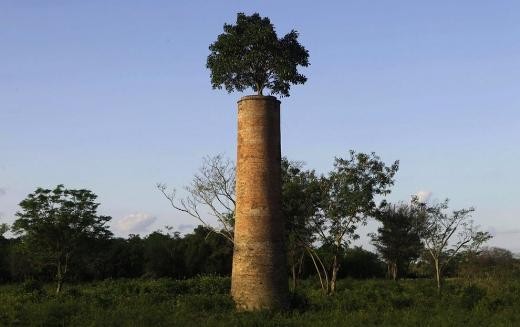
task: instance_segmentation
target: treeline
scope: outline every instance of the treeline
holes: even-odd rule
[[[179,279],[184,279],[203,274],[229,275],[231,267],[232,248],[227,241],[212,233],[206,228],[199,226],[191,233],[182,236],[178,233],[159,231],[154,232],[144,237],[137,235],[131,235],[127,238],[117,238],[113,237],[91,241],[77,247],[69,260],[67,271],[67,281],[86,281],[111,278],[136,278],[143,277],[154,278],[169,277]],[[29,251],[22,238],[7,239],[0,236],[0,260],[1,264],[0,281],[21,281],[32,278],[47,281],[53,281],[56,277],[56,268],[53,261],[48,257],[44,259],[48,262],[43,262],[41,256],[36,256],[34,252]]]
[[[375,153],[367,154],[350,151],[346,158],[335,158],[333,168],[328,174],[317,174],[314,170],[306,169],[302,163],[282,159],[282,217],[286,222],[286,247],[288,262],[288,271],[293,289],[297,287],[298,281],[312,276],[318,279],[325,294],[335,292],[337,279],[345,277],[374,278],[387,276],[392,278],[434,276],[440,291],[444,276],[469,275],[483,272],[514,271],[518,265],[510,252],[497,249],[482,251],[481,247],[490,237],[489,233],[481,232],[471,219],[472,208],[449,211],[448,201],[432,204],[422,202],[417,198],[394,204],[387,203],[384,198],[391,190],[399,166],[397,161],[387,166]],[[10,229],[16,238],[8,239],[0,236],[0,281],[18,281],[32,278],[57,281],[57,293],[65,281],[83,281],[97,279],[147,277],[153,278],[166,277],[182,279],[201,274],[229,275],[231,268],[235,206],[235,163],[218,156],[206,158],[191,184],[186,187],[187,196],[180,199],[162,183],[158,188],[175,209],[198,220],[201,225],[192,232],[183,236],[170,229],[155,232],[145,237],[133,235],[126,239],[115,238],[106,226],[112,217],[97,215],[96,195],[87,189],[71,190],[59,185],[53,189],[39,188],[20,203],[20,208]],[[377,254],[350,245],[359,237],[357,229],[371,218],[381,223],[377,232],[370,235]],[[209,223],[207,212],[218,220],[218,226]],[[3,225],[0,235],[4,234],[8,227]]]
[[[87,281],[111,278],[164,278],[186,279],[199,275],[214,275],[227,276],[231,275],[232,245],[223,238],[202,226],[198,226],[194,231],[183,236],[176,232],[164,231],[156,231],[144,237],[137,235],[131,235],[127,238],[112,238],[90,242],[87,247],[78,251],[71,261],[67,278],[70,281]],[[21,238],[6,239],[0,236],[0,257],[1,263],[0,278],[2,282],[36,279],[44,281],[55,281],[56,270],[51,266],[39,261],[39,257],[34,257],[33,253],[27,252]],[[376,254],[357,247],[348,250],[341,259],[345,266],[340,277],[369,278],[385,276],[385,265]],[[305,260],[300,268],[300,277],[305,278],[315,275],[311,260]]]
[[[67,280],[73,282],[123,278],[164,278],[186,279],[199,275],[212,275],[229,276],[231,272],[232,245],[223,238],[202,226],[198,226],[193,232],[183,236],[176,232],[164,231],[156,231],[144,237],[137,235],[131,235],[127,238],[111,238],[91,243],[85,248],[78,252],[72,262]],[[21,238],[7,238],[0,236],[0,282],[17,282],[33,279],[44,281],[55,281],[56,272],[53,266],[41,262],[25,249]],[[452,261],[446,271],[447,277],[502,277],[520,273],[520,260],[514,258],[510,251],[498,248],[484,248],[475,256],[460,255]],[[338,278],[348,277],[360,279],[392,277],[385,262],[375,253],[359,247],[348,248],[339,258],[341,268]],[[403,278],[431,277],[432,273],[426,255],[419,260],[415,261],[403,272]],[[298,279],[317,278],[311,257],[304,257],[298,268]],[[324,258],[329,253],[329,249],[323,246],[316,249]],[[292,267],[288,266],[288,275]]]

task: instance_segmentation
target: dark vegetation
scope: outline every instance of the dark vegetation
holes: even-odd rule
[[[77,251],[75,260],[71,260],[66,278],[68,282],[80,282],[107,279],[126,278],[161,278],[166,277],[180,279],[184,279],[203,274],[229,275],[231,267],[232,247],[222,238],[199,225],[192,233],[181,236],[177,233],[158,231],[152,233],[143,238],[138,235],[131,235],[127,238],[114,238],[97,240],[97,244]],[[55,281],[56,277],[55,263],[50,261],[46,264],[33,256],[33,252],[27,252],[22,238],[6,239],[1,238],[2,267],[0,278],[3,282],[14,281],[35,280],[43,282]]]
[[[69,283],[83,282],[107,279],[130,278],[163,278],[186,279],[203,274],[227,276],[231,273],[232,245],[219,235],[213,233],[207,228],[199,226],[191,233],[182,236],[178,233],[172,233],[168,231],[156,231],[144,237],[132,235],[127,238],[114,238],[99,240],[97,244],[77,253],[76,260],[71,261],[67,277]],[[26,280],[45,282],[55,281],[57,272],[53,263],[45,264],[32,257],[32,253],[26,251],[22,238],[10,239],[0,238],[0,249],[2,264],[0,272],[0,281],[5,282],[22,282]],[[338,277],[372,278],[385,276],[385,265],[376,254],[357,247],[346,250],[339,259],[344,268]],[[314,268],[311,260],[305,257],[299,269],[299,278],[306,278],[314,275]],[[317,249],[324,252],[326,249]]]

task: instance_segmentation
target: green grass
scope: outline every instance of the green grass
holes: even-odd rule
[[[438,297],[432,280],[405,280],[398,283],[384,280],[340,280],[336,295],[323,296],[315,281],[304,281],[297,293],[292,295],[293,308],[286,312],[270,312],[238,313],[234,311],[232,301],[228,295],[230,283],[228,278],[210,276],[181,281],[165,279],[157,280],[111,280],[75,285],[66,285],[62,295],[53,295],[53,285],[42,285],[32,282],[0,286],[0,326],[229,326],[452,326],[520,326],[520,280],[480,280],[471,282],[458,280],[447,281],[443,293]]]

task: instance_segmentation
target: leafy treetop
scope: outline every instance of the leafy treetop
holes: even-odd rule
[[[263,95],[263,88],[269,88],[272,94],[278,94],[283,97],[289,96],[290,84],[303,84],[308,79],[297,71],[298,66],[308,67],[309,63],[308,59],[309,55],[307,50],[297,41],[298,33],[294,30],[279,39],[273,26],[267,17],[263,18],[257,12],[250,16],[238,12],[236,25],[224,24],[224,33],[219,35],[216,41],[209,46],[211,52],[207,59],[207,67],[211,72],[211,81],[213,88],[221,89],[223,85],[228,92],[237,91],[242,91],[250,87],[259,95]]]
[[[56,272],[57,287],[56,293],[60,292],[63,283],[69,271],[70,264],[81,251],[88,251],[92,241],[111,238],[112,234],[105,225],[112,217],[97,215],[97,209],[99,204],[94,201],[98,197],[89,190],[82,189],[76,190],[66,189],[61,184],[52,190],[39,188],[20,203],[21,210],[15,214],[17,218],[12,227],[14,233],[21,236],[24,243],[39,260],[42,265],[53,266]]]

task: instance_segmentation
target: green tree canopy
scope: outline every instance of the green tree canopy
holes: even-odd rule
[[[375,153],[368,154],[355,152],[351,150],[347,159],[335,158],[334,168],[323,182],[327,193],[322,204],[323,216],[315,220],[316,229],[323,243],[331,248],[332,259],[331,270],[330,291],[334,293],[338,272],[340,267],[339,256],[347,248],[350,241],[359,237],[356,233],[359,224],[365,224],[367,217],[373,217],[377,212],[378,207],[376,201],[379,197],[383,197],[390,193],[390,188],[394,183],[394,177],[399,167],[399,160],[387,166]]]
[[[313,228],[312,221],[313,217],[319,213],[323,194],[319,178],[316,174],[314,170],[305,170],[302,162],[290,161],[283,156],[281,164],[282,190],[282,212],[286,225],[286,239],[287,255],[292,277],[292,289],[296,289],[297,278],[302,272],[304,258],[305,254],[313,256],[313,244],[316,240],[315,232]]]
[[[211,72],[211,81],[213,88],[221,89],[223,85],[228,92],[237,91],[242,91],[250,87],[259,95],[263,94],[264,87],[270,89],[272,94],[279,94],[283,96],[289,96],[290,84],[304,84],[308,78],[298,72],[298,66],[308,67],[309,53],[298,41],[298,33],[294,30],[279,39],[274,27],[267,17],[263,18],[257,13],[250,16],[238,12],[236,25],[224,24],[224,33],[219,35],[216,41],[209,46],[211,52],[207,59],[207,67]]]
[[[398,205],[389,205],[382,209],[375,217],[382,225],[378,228],[377,233],[371,234],[372,242],[378,252],[388,265],[388,272],[394,280],[397,280],[403,272],[407,271],[410,262],[416,259],[420,256],[423,246],[420,239],[419,218],[414,210],[407,204],[402,203]]]
[[[14,223],[12,228],[15,233],[21,235],[23,243],[29,248],[33,259],[38,260],[43,265],[49,264],[53,266],[56,272],[57,290],[59,293],[64,280],[69,270],[71,261],[79,251],[88,247],[89,241],[102,238],[107,238],[112,235],[105,225],[112,217],[97,215],[97,209],[99,204],[94,202],[97,197],[93,192],[84,189],[74,190],[65,189],[63,185],[58,185],[54,190],[39,188],[20,203],[21,211],[16,213],[17,219]]]

